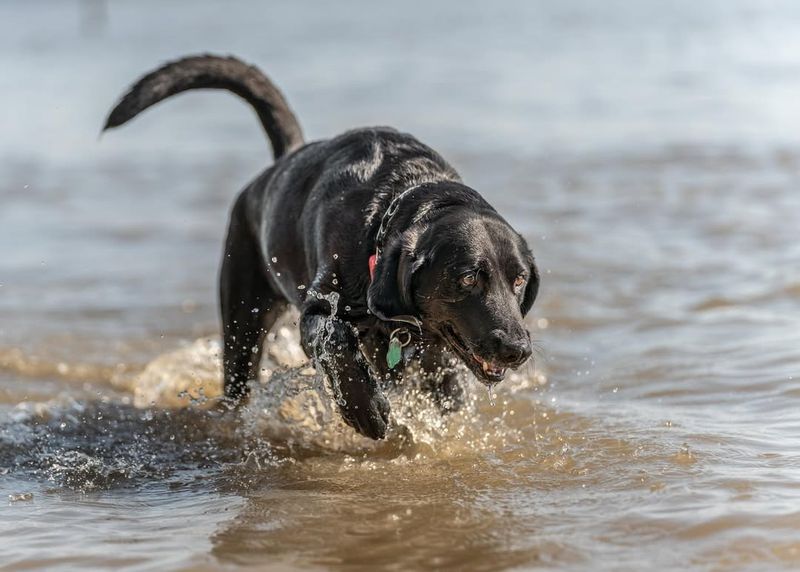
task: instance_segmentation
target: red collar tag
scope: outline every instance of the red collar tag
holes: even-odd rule
[[[368,265],[370,276],[370,281],[374,280],[375,269],[377,261],[377,254],[372,254],[374,255],[371,255],[368,261]]]

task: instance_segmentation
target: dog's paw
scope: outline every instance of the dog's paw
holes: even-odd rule
[[[376,387],[369,387],[365,384],[358,390],[342,391],[343,403],[340,403],[340,410],[345,422],[361,434],[372,439],[378,440],[385,438],[389,424],[390,406],[386,397]]]

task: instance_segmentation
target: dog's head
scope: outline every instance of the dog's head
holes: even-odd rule
[[[532,355],[530,336],[523,324],[523,319],[533,305],[539,286],[539,275],[532,255],[524,239],[483,200],[480,204],[440,209],[423,224],[411,226],[386,247],[369,292],[370,305],[381,318],[408,315],[420,317],[424,329],[438,333],[483,383],[492,384],[503,380],[507,369],[521,366]]]

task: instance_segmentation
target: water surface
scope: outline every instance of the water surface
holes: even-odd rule
[[[616,2],[412,3],[392,8],[363,3],[304,6],[299,3],[107,3],[86,1],[0,4],[0,158],[0,565],[8,569],[338,569],[772,570],[800,568],[800,144],[800,7],[790,2]],[[494,401],[473,381],[467,410],[443,420],[413,390],[394,397],[394,428],[385,443],[357,437],[339,421],[322,386],[303,362],[291,315],[269,340],[268,378],[241,413],[220,412],[211,405],[219,384],[215,280],[227,213],[236,191],[270,161],[268,148],[253,115],[232,96],[194,93],[161,106],[121,130],[98,139],[99,126],[113,101],[138,74],[169,58],[199,51],[234,52],[267,70],[288,95],[310,138],[326,137],[356,125],[389,124],[410,131],[442,152],[531,242],[543,274],[542,294],[527,322],[541,349],[534,364],[497,387]]]

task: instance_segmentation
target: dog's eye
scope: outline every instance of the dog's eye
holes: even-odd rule
[[[516,278],[513,284],[514,290],[515,292],[519,292],[526,282],[526,277],[521,274],[516,277]]]
[[[466,288],[471,288],[477,283],[477,279],[475,274],[466,274],[461,277],[459,281],[462,286]]]

